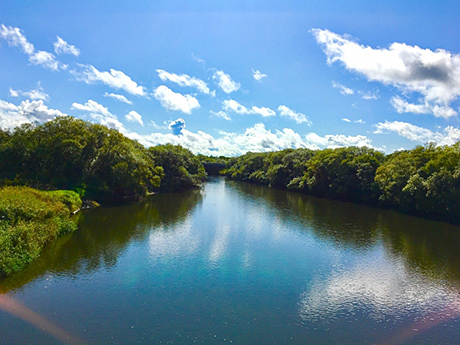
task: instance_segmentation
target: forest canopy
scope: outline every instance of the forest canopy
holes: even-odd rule
[[[197,187],[206,175],[200,169],[199,162],[190,151],[170,145],[148,149],[137,142],[128,138],[119,132],[99,124],[95,124],[71,117],[64,116],[40,125],[25,124],[12,131],[0,131],[0,183],[4,185],[25,185],[44,190],[55,189],[74,190],[82,196],[99,201],[111,201],[136,199],[158,189],[175,190]]]
[[[426,217],[432,217],[458,223],[460,219],[460,149],[460,142],[450,146],[436,146],[432,144],[417,147],[412,150],[397,151],[387,156],[375,149],[352,147],[320,150],[314,151],[307,149],[289,149],[276,152],[262,153],[250,153],[228,160],[224,174],[232,179],[269,185],[279,188],[303,192],[311,195],[361,203],[390,208]]]

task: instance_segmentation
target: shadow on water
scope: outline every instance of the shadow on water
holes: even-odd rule
[[[158,297],[150,290],[150,282],[146,285],[143,303],[151,302],[155,311],[162,309],[170,318],[147,313],[145,317],[170,326],[169,320],[177,319],[176,327],[183,321],[190,328],[190,318],[186,316],[186,310],[203,313],[208,298],[217,313],[227,302],[228,310],[234,311],[248,287],[250,293],[260,279],[263,291],[271,292],[269,284],[276,285],[282,280],[286,287],[278,302],[283,306],[301,300],[285,310],[294,311],[298,324],[286,328],[289,334],[293,331],[304,334],[306,324],[313,325],[318,319],[306,319],[310,315],[318,315],[330,320],[337,316],[337,323],[328,323],[324,329],[337,328],[337,334],[341,334],[350,310],[364,311],[359,307],[366,306],[372,320],[374,316],[385,315],[390,318],[418,312],[418,305],[424,313],[422,318],[410,318],[382,333],[383,342],[376,342],[380,335],[376,334],[371,343],[388,344],[403,344],[417,339],[414,329],[420,334],[448,319],[460,316],[460,258],[457,251],[460,246],[460,227],[355,204],[316,198],[257,185],[218,179],[210,179],[207,189],[207,200],[200,209],[204,196],[202,190],[176,194],[158,194],[136,204],[90,210],[78,215],[79,230],[58,240],[44,251],[40,258],[21,272],[0,281],[0,310],[12,314],[64,343],[83,343],[50,320],[32,310],[37,306],[14,299],[29,282],[45,280],[49,274],[71,279],[102,271],[112,271],[124,261],[121,257],[139,244],[158,239],[169,243],[180,241],[177,236],[188,221],[194,219],[195,235],[202,236],[201,252],[188,261],[195,261],[181,271],[165,262],[167,284],[157,286]],[[299,269],[307,275],[316,276],[316,270],[309,267],[324,262],[337,253],[339,260],[349,259],[348,263],[339,263],[305,285],[302,278],[289,282],[292,273],[299,274]],[[257,272],[274,270],[272,275],[242,275],[234,269],[244,247],[248,252],[248,260]],[[272,241],[271,224],[281,224],[279,229],[295,236],[285,236],[281,246]],[[269,309],[274,297],[268,293],[264,296],[260,295],[264,310],[259,316],[275,316],[280,312]],[[123,295],[127,303],[133,303],[130,319],[141,313],[136,297]],[[191,266],[203,273],[202,280],[192,279],[196,286],[188,282]],[[200,263],[216,262],[224,257],[222,250],[227,249],[227,264],[204,266]],[[280,271],[295,258],[304,258],[291,270],[287,269],[285,277]],[[214,329],[211,319],[211,325],[196,324],[196,334],[202,336],[201,329]],[[243,316],[235,313],[235,320],[256,312],[245,305]],[[310,254],[304,245],[307,240],[319,248]],[[261,236],[246,238],[261,223]],[[184,284],[172,289],[170,283],[180,276]],[[226,279],[224,284],[212,277],[235,277],[231,284]],[[154,282],[162,274],[155,265]],[[261,217],[252,226],[248,217]],[[319,330],[318,340],[329,335]],[[183,306],[180,301],[185,295],[189,298]],[[281,318],[273,327],[283,327]],[[162,254],[160,246],[155,246],[156,254]],[[279,260],[271,261],[275,254],[280,255]],[[430,299],[431,295],[440,297],[439,301]],[[242,288],[242,295],[232,294]],[[287,253],[282,252],[282,245],[286,245]],[[282,337],[278,331],[271,335]],[[163,287],[168,293],[161,296]],[[440,286],[444,292],[436,294]],[[99,299],[106,293],[99,291]],[[222,290],[227,291],[227,295],[222,296]],[[187,237],[182,241],[189,245]],[[365,328],[372,333],[374,328]],[[203,289],[206,298],[203,303]],[[196,309],[189,307],[195,303]]]
[[[78,215],[78,229],[75,233],[64,236],[44,250],[41,256],[24,270],[18,273],[0,280],[0,294],[20,288],[29,282],[49,273],[61,275],[75,275],[81,273],[89,273],[103,267],[109,269],[115,265],[118,258],[130,243],[144,240],[149,234],[151,229],[161,226],[166,229],[172,225],[187,218],[194,208],[202,202],[203,196],[201,191],[196,190],[182,193],[171,193],[154,195],[140,202],[127,205],[107,208],[103,207],[83,212]]]
[[[460,257],[457,252],[460,247],[460,227],[440,222],[427,220],[386,210],[355,204],[313,197],[298,193],[275,189],[253,184],[230,181],[226,181],[227,185],[257,202],[266,204],[273,208],[278,216],[303,225],[302,229],[309,232],[320,240],[336,246],[343,247],[357,251],[365,251],[380,243],[394,256],[401,257],[409,267],[416,269],[433,278],[446,278],[460,284]]]
[[[302,226],[296,227],[320,240],[341,248],[350,249],[356,252],[365,252],[380,245],[384,248],[386,255],[395,262],[402,261],[406,268],[405,272],[420,272],[426,281],[440,281],[446,282],[451,299],[423,317],[385,337],[379,345],[391,345],[411,343],[416,340],[423,334],[445,322],[456,319],[460,316],[460,257],[457,252],[460,247],[460,227],[445,223],[427,220],[390,211],[355,204],[323,199],[248,183],[236,183],[232,181],[226,181],[227,185],[257,202],[267,204],[281,219],[296,222]],[[364,294],[368,292],[361,284],[372,281],[372,289],[380,285],[391,290],[391,283],[379,283],[383,277],[373,279],[374,272],[368,271],[369,276],[364,278],[358,274],[353,276],[354,271],[348,271],[344,274],[350,277],[343,280],[333,279],[329,290],[325,292],[328,287],[327,283],[320,285],[317,304],[325,310],[335,309],[335,302],[341,305],[347,298],[355,302],[364,300],[347,293]],[[316,310],[312,305],[316,300],[311,295],[305,301],[307,310]],[[383,296],[385,304],[385,293],[374,292],[377,299]],[[338,288],[343,294],[333,295]],[[327,310],[324,314],[328,317],[332,316]],[[393,304],[398,303],[398,298],[394,298]],[[405,301],[399,301],[403,306]],[[432,293],[428,292],[427,298]],[[333,299],[338,296],[338,300]]]
[[[109,268],[115,265],[119,257],[128,245],[134,241],[142,241],[148,235],[150,230],[158,226],[165,228],[178,222],[183,221],[202,200],[202,191],[191,191],[178,194],[168,194],[154,195],[141,202],[128,205],[106,208],[99,208],[77,214],[78,231],[60,238],[54,243],[44,250],[41,256],[24,270],[12,276],[0,279],[0,309],[27,322],[65,344],[85,344],[83,340],[74,336],[61,328],[50,320],[29,308],[19,301],[5,294],[20,288],[26,284],[49,273],[60,275],[75,275],[81,273],[89,273],[102,267]]]

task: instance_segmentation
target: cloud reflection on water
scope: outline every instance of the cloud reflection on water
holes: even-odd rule
[[[344,314],[352,314],[366,308],[368,316],[378,321],[391,320],[396,323],[399,318],[407,317],[408,314],[413,314],[416,320],[420,320],[431,314],[450,313],[452,306],[460,306],[460,295],[458,289],[447,284],[443,285],[442,280],[434,280],[416,271],[409,271],[400,259],[379,258],[373,257],[364,258],[358,264],[337,268],[329,277],[325,277],[314,282],[310,289],[300,296],[299,311],[301,318],[306,321],[315,321],[321,319],[333,319]]]

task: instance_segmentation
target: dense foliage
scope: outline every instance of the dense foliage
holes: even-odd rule
[[[81,206],[81,201],[77,193],[70,191],[61,191],[45,192],[25,187],[5,187],[0,190],[0,277],[18,271],[38,256],[45,244],[52,241],[58,236],[75,230],[76,226],[70,219],[70,214]]]
[[[12,132],[0,131],[0,185],[26,185],[41,189],[60,189],[75,190],[82,196],[100,201],[115,201],[139,198],[160,187],[165,190],[181,190],[197,186],[204,177],[202,166],[192,153],[178,146],[166,145],[148,149],[137,142],[126,137],[117,131],[98,124],[94,124],[70,117],[59,117],[54,120],[37,126],[29,124],[23,125]]]
[[[158,165],[162,167],[164,171],[164,175],[160,185],[161,190],[173,192],[181,191],[199,186],[206,178],[206,173],[203,166],[197,156],[196,156],[189,150],[177,145],[166,144],[153,147],[149,147],[148,151],[153,161]]]
[[[281,188],[294,190],[317,196],[364,203],[397,209],[406,212],[428,217],[433,217],[455,222],[460,220],[460,143],[450,146],[437,147],[432,144],[425,146],[419,146],[412,150],[399,151],[387,156],[373,149],[352,147],[312,151],[307,149],[289,149],[277,152],[261,153],[250,153],[228,160],[224,174],[236,180],[254,182]]]
[[[207,174],[211,176],[219,176],[222,170],[224,170],[227,162],[230,158],[229,157],[221,156],[217,157],[213,156],[207,156],[200,154],[196,155],[203,165]]]

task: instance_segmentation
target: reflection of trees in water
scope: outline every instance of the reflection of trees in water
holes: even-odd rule
[[[190,213],[202,200],[202,192],[197,190],[181,193],[160,194],[152,196],[143,201],[127,205],[114,207],[93,209],[79,214],[78,229],[75,233],[60,238],[51,246],[45,249],[40,257],[23,271],[4,279],[0,281],[0,293],[4,293],[13,289],[18,288],[48,272],[71,274],[77,274],[83,272],[91,272],[102,266],[109,268],[115,265],[120,255],[130,243],[145,240],[151,229],[160,226],[165,229],[170,228],[173,224],[184,221]]]
[[[346,247],[355,250],[365,250],[375,245],[378,241],[382,242],[387,251],[394,255],[402,257],[408,266],[417,269],[434,278],[446,278],[460,282],[460,257],[457,252],[460,245],[460,228],[446,223],[436,222],[397,213],[356,204],[316,198],[297,193],[284,191],[253,184],[228,181],[226,183],[250,198],[273,207],[281,218],[291,222],[295,222],[302,225],[306,232],[310,232],[320,239],[341,247]]]

